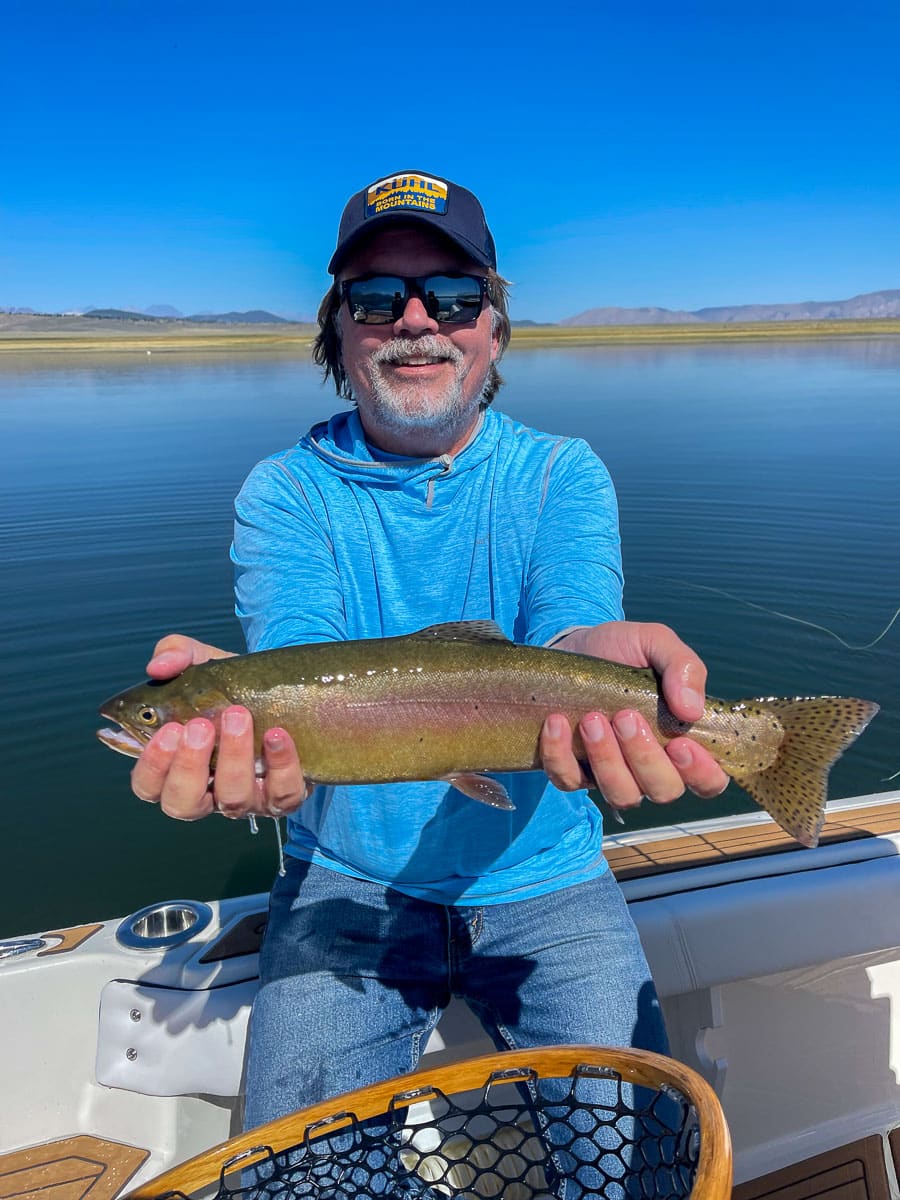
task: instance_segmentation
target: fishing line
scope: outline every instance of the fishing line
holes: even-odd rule
[[[273,821],[275,829],[276,845],[276,853],[278,868],[278,875],[284,877],[286,873],[284,858],[283,842],[279,820],[279,818],[273,814]],[[251,834],[255,836],[259,833],[259,829],[256,816],[249,813],[247,818]]]
[[[634,572],[631,576],[657,580],[691,589],[714,593],[749,607],[820,631],[835,639],[846,648],[853,651],[861,651],[871,649],[886,636],[900,616],[900,607],[898,607],[883,630],[870,642],[859,645],[848,642],[832,629],[808,620],[747,600],[724,589],[673,578]]]
[[[278,871],[278,875],[283,878],[286,874],[282,837],[279,818],[276,815],[273,819],[275,830],[277,849]]]

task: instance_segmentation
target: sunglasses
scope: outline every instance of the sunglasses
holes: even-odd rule
[[[391,324],[401,317],[411,296],[416,295],[421,299],[429,317],[442,323],[461,324],[475,320],[480,313],[486,293],[487,282],[484,277],[462,274],[437,274],[420,277],[405,277],[390,275],[374,275],[343,281],[340,286],[341,300],[347,302],[353,321],[366,324]]]

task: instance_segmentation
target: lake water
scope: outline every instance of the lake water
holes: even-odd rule
[[[268,888],[276,860],[271,822],[253,839],[245,822],[175,823],[131,797],[127,762],[95,741],[98,702],[139,678],[156,636],[177,629],[240,650],[240,631],[230,609],[230,501],[255,460],[288,445],[337,403],[302,356],[110,352],[103,355],[0,356],[0,548],[5,596],[2,707],[3,798],[0,813],[0,935],[118,916],[163,897],[206,898]],[[832,773],[831,796],[862,794],[898,786],[887,779],[900,769],[900,621],[870,649],[900,603],[900,338],[510,352],[502,366],[507,382],[497,404],[526,424],[586,438],[608,464],[620,494],[629,617],[670,622],[707,659],[712,692],[728,697],[839,692],[877,699],[884,711]],[[714,804],[689,798],[668,809],[646,806],[627,828],[753,807],[745,794],[733,789]],[[423,563],[422,570],[452,570],[452,564]]]

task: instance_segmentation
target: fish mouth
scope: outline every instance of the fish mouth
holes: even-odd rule
[[[142,729],[136,730],[125,725],[122,719],[123,707],[117,696],[102,705],[99,710],[100,716],[116,724],[115,728],[103,728],[96,731],[96,736],[103,744],[119,753],[135,758],[139,757],[151,737],[151,733]]]
[[[96,731],[96,736],[103,744],[117,752],[133,758],[139,757],[146,745],[146,741],[142,741],[134,734],[122,727],[117,728],[103,728]]]

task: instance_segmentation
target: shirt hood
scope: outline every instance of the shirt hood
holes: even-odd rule
[[[454,456],[446,454],[435,457],[421,458],[393,455],[367,442],[358,411],[354,409],[338,413],[329,420],[315,425],[300,441],[299,445],[310,450],[332,471],[349,480],[394,487],[430,506],[440,500],[440,480],[459,476],[475,468],[491,454],[500,436],[500,416],[491,409],[484,409],[467,444]]]

